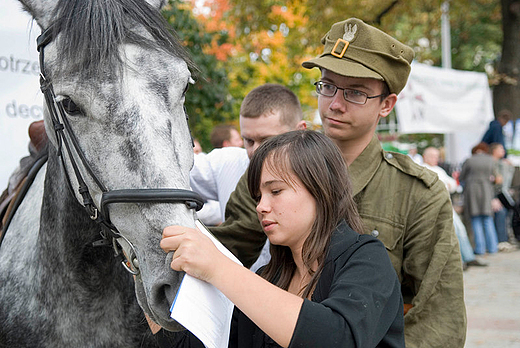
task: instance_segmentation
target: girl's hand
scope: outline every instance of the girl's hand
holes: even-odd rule
[[[183,271],[194,277],[210,283],[216,271],[220,265],[228,259],[218,250],[210,239],[197,229],[190,228],[179,226],[168,226],[163,231],[163,238],[160,243],[161,248],[166,252],[174,251],[171,268],[177,271]]]

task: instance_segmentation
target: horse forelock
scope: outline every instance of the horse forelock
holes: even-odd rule
[[[123,60],[120,54],[120,48],[122,44],[133,44],[153,50],[161,50],[184,60],[190,68],[197,69],[188,54],[166,21],[156,9],[143,0],[59,0],[55,8],[52,24],[53,37],[61,36],[58,42],[58,51],[64,61],[60,68],[66,68],[84,74],[99,74],[108,66],[122,68]]]

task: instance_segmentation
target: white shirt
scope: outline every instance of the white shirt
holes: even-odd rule
[[[455,179],[448,175],[444,169],[438,166],[431,166],[423,162],[423,166],[429,169],[437,174],[440,180],[444,183],[449,193],[453,193],[457,190],[458,186],[458,185]]]
[[[416,163],[420,165],[424,165],[423,157],[419,154],[413,154],[415,155],[408,154],[409,157]]]
[[[203,222],[207,226],[217,226],[222,223],[222,221],[219,202],[214,200],[209,200],[204,202],[204,204],[201,210],[197,211],[197,218]]]
[[[216,148],[207,154],[203,153],[196,154],[194,157],[194,166],[190,173],[190,184],[193,190],[201,195],[205,201],[214,200],[219,201],[222,221],[225,221],[225,207],[229,198],[230,194],[234,191],[239,180],[246,170],[249,164],[249,160],[245,148],[233,147]]]

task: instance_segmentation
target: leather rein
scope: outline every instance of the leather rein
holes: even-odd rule
[[[91,218],[101,226],[100,232],[102,239],[93,243],[94,246],[102,246],[111,245],[115,252],[115,256],[120,256],[124,267],[133,275],[139,275],[139,264],[134,247],[127,238],[123,236],[111,222],[108,208],[110,204],[119,203],[184,203],[188,209],[200,210],[204,203],[199,194],[190,190],[169,188],[149,189],[129,189],[109,190],[94,173],[85,156],[71,127],[62,104],[56,100],[52,83],[45,75],[44,60],[44,47],[51,42],[56,34],[51,26],[42,33],[37,39],[37,48],[39,52],[40,72],[40,88],[43,94],[52,121],[52,125],[55,132],[58,145],[58,155],[61,159],[62,165],[67,178],[68,185],[72,193],[73,190],[69,175],[66,168],[63,153],[63,144],[67,153],[79,186],[77,190],[83,199],[83,206]],[[96,206],[73,154],[73,150],[79,158],[81,163],[102,193],[100,208]]]

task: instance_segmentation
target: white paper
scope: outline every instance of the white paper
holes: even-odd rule
[[[200,339],[207,348],[224,348],[228,347],[231,319],[233,311],[234,305],[225,295],[212,285],[206,282],[197,279],[186,274],[183,279],[176,296],[171,307],[171,317]],[[240,261],[213,236],[200,221],[196,220],[196,225],[199,230],[210,238],[220,251],[234,261],[241,265]]]

